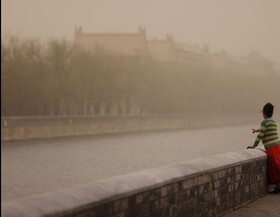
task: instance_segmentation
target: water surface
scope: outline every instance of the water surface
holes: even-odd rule
[[[2,200],[6,201],[25,196],[65,188],[115,176],[145,169],[157,167],[198,158],[201,158],[222,153],[243,150],[249,145],[252,145],[256,135],[251,134],[251,129],[258,126],[246,125],[240,126],[230,126],[199,129],[131,133],[111,135],[78,137],[23,141],[2,143],[2,168],[1,172],[2,178]]]

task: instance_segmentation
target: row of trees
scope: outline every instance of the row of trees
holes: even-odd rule
[[[280,80],[279,74],[275,73],[254,75],[228,71],[219,71],[203,66],[193,66],[186,63],[170,62],[158,62],[146,57],[132,57],[111,55],[98,48],[95,53],[89,53],[75,48],[70,42],[54,40],[45,43],[35,40],[22,40],[12,37],[1,43],[1,93],[1,114],[5,116],[48,115],[123,115],[145,113],[211,112],[232,111],[246,111],[254,109],[265,101],[277,100],[277,86]]]

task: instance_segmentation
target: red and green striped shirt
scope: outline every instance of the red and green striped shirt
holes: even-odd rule
[[[277,126],[273,119],[269,118],[267,118],[261,122],[261,127],[258,131],[259,133],[255,141],[254,146],[255,147],[258,145],[261,140],[263,144],[266,149],[270,147],[275,145],[280,144],[280,143],[277,132]]]

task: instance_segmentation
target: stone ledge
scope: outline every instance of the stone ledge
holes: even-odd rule
[[[107,202],[113,201],[139,193],[164,186],[168,184],[201,176],[205,174],[220,171],[226,168],[232,167],[266,158],[266,153],[262,150],[243,150],[245,151],[234,152],[218,155],[202,159],[198,159],[157,168],[146,170],[112,178],[106,180],[102,180],[89,184],[68,189],[31,196],[2,204],[2,211],[3,217],[32,217],[55,216],[63,216],[68,215],[89,209],[90,207],[94,207]],[[237,166],[236,171],[238,172],[239,168]]]

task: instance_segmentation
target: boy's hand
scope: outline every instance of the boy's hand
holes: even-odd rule
[[[255,129],[251,129],[252,131],[252,133],[255,133],[259,131]]]
[[[252,146],[248,146],[247,149],[254,149],[256,147]]]

